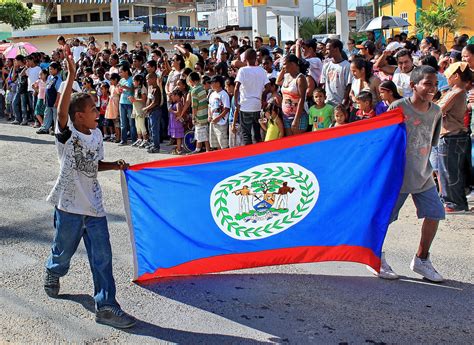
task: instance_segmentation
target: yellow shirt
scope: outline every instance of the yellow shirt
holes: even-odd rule
[[[265,141],[269,141],[278,139],[280,136],[280,130],[276,122],[271,119],[267,122],[267,129],[265,139]]]
[[[191,53],[190,53],[188,58],[185,57],[185,67],[188,68],[192,69],[194,72],[194,68],[196,64],[199,60],[197,56],[195,54]]]

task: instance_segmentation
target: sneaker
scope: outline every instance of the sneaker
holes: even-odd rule
[[[433,282],[443,282],[444,278],[439,274],[433,266],[430,260],[430,255],[428,254],[427,259],[421,259],[415,255],[409,267],[415,272],[423,276],[424,278]]]
[[[152,146],[148,148],[147,151],[149,153],[158,153],[160,152],[160,148],[157,148],[153,146]]]
[[[23,121],[19,124],[22,126],[28,126],[28,121]]]
[[[380,272],[375,271],[372,267],[368,266],[365,267],[372,273],[380,278],[390,280],[394,280],[399,278],[399,276],[395,273],[391,267],[387,262],[385,259],[385,253],[383,252],[382,251]]]
[[[120,307],[116,306],[106,306],[99,309],[96,313],[96,317],[95,319],[97,323],[106,325],[111,326],[117,328],[130,328],[136,324],[136,319],[132,316],[124,312]]]
[[[56,135],[55,134],[54,130],[51,128],[49,130],[49,134],[52,136]]]
[[[10,123],[13,125],[20,125],[20,122],[16,120],[15,120]]]
[[[47,270],[46,271],[46,272],[44,280],[44,288],[46,293],[49,297],[56,298],[58,295],[60,287],[59,277],[52,274]]]
[[[445,213],[448,214],[462,214],[467,212],[464,210],[457,210],[453,208],[447,207],[446,205],[445,209]]]
[[[143,148],[147,148],[145,147],[149,146],[149,142],[144,140],[139,144],[141,145],[138,145],[138,148],[142,149]]]
[[[38,134],[46,134],[50,133],[46,130],[47,129],[41,128],[35,132]]]
[[[121,141],[118,143],[118,146],[126,146],[129,144],[127,142]]]
[[[131,146],[133,147],[137,147],[144,141],[140,139],[139,139],[138,140],[134,142]]]
[[[104,141],[108,141],[110,139],[110,135],[104,135],[103,140]]]
[[[144,148],[147,149],[148,149],[154,146],[154,143],[152,141],[148,140]]]

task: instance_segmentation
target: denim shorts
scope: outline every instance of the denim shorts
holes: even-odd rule
[[[302,115],[301,113],[299,124],[299,130],[307,130],[309,119],[308,114],[303,113]],[[284,128],[287,129],[292,127],[292,125],[294,118],[291,118],[284,116],[283,117]]]
[[[436,171],[438,171],[439,167],[439,153],[438,146],[433,146],[431,150],[431,153],[429,159],[431,165],[433,170]]]
[[[438,194],[436,187],[433,187],[423,192],[412,194],[412,198],[416,207],[417,211],[417,215],[418,219],[423,219],[425,218],[433,220],[441,220],[445,219],[445,212],[444,207]],[[391,216],[390,223],[391,223],[398,219],[399,212],[406,200],[409,194],[407,193],[400,193],[394,208]]]

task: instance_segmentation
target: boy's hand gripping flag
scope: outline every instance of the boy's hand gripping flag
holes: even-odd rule
[[[135,280],[140,281],[158,277],[199,274],[262,266],[323,261],[348,261],[364,263],[379,271],[381,250],[391,214],[402,184],[405,162],[406,133],[401,110],[397,109],[375,118],[325,130],[258,144],[210,153],[152,162],[131,166],[123,175],[123,192],[134,252]]]

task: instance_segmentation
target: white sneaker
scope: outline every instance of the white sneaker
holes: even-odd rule
[[[399,277],[392,269],[385,259],[385,254],[386,253],[382,252],[381,261],[381,265],[380,272],[375,271],[372,267],[368,266],[365,267],[372,273],[380,278],[390,280],[394,280],[399,278]]]
[[[415,255],[409,267],[415,272],[421,275],[428,280],[435,282],[443,282],[444,278],[438,273],[431,263],[429,253],[427,259],[421,259]]]
[[[143,140],[140,144],[139,146],[138,144],[138,148],[146,148],[149,144],[149,142],[145,140]]]
[[[134,143],[130,146],[135,147],[139,146],[142,142],[141,138],[140,140],[139,138],[138,140],[134,142]]]

